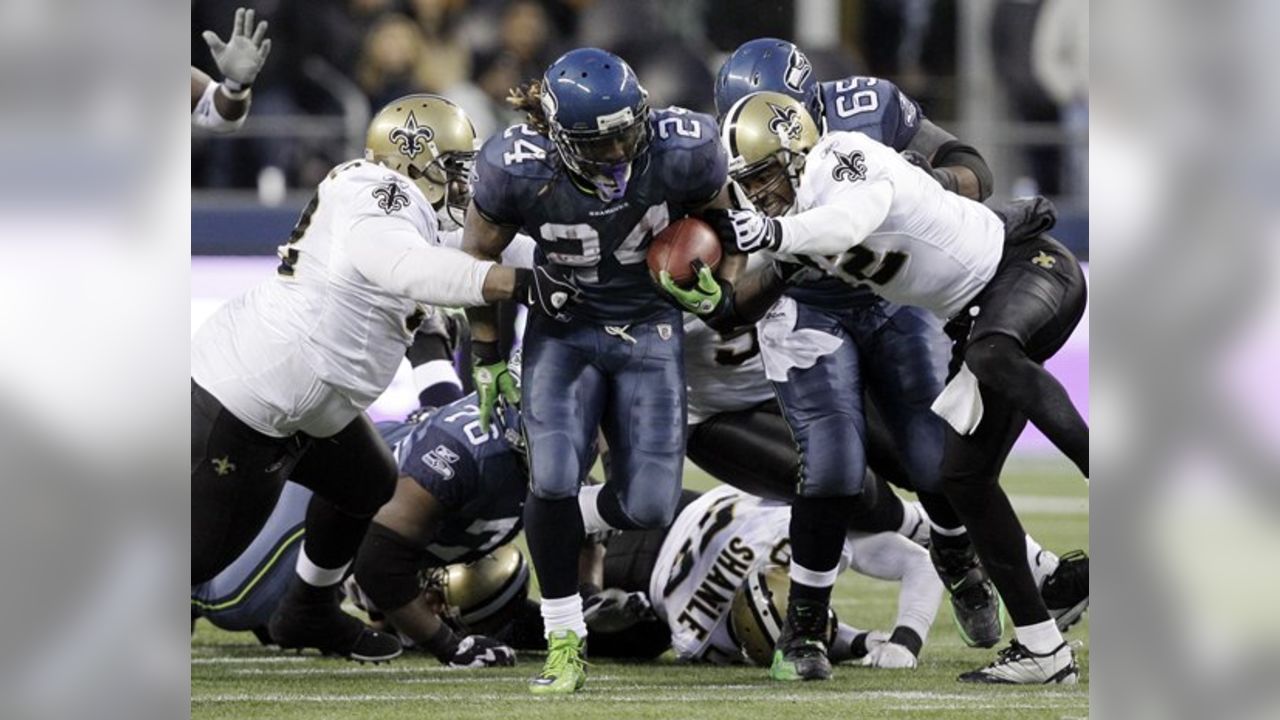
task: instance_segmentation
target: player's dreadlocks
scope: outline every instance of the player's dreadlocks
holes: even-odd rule
[[[541,80],[535,79],[526,82],[520,86],[511,90],[506,101],[514,108],[525,113],[529,127],[543,136],[549,136],[549,124],[542,106],[542,85]]]

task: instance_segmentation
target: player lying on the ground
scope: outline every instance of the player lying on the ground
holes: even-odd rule
[[[728,112],[721,136],[731,155],[731,174],[761,211],[729,211],[720,218],[721,230],[744,251],[764,251],[814,267],[852,284],[867,284],[889,301],[918,306],[951,323],[954,378],[933,406],[949,422],[941,469],[943,487],[1014,620],[1016,640],[992,665],[961,676],[966,682],[1073,683],[1078,677],[1073,651],[1063,639],[1023,558],[1024,532],[999,483],[999,471],[1028,418],[1088,476],[1088,429],[1063,388],[1041,365],[1064,344],[1086,307],[1083,275],[1073,255],[1043,232],[1053,225],[1052,210],[1043,199],[1012,204],[1003,218],[981,205],[945,191],[934,178],[887,147],[859,133],[830,133],[822,138],[802,104],[783,94],[763,92],[743,97]],[[808,588],[827,584],[833,560],[798,578],[793,564],[791,598],[780,658],[785,668],[804,678],[830,675],[820,639],[822,602]],[[812,328],[803,342],[796,342],[802,314],[784,300],[760,324],[766,372],[782,387],[793,368],[811,367],[815,348],[838,340]],[[808,606],[802,614],[794,612],[798,595]],[[855,497],[860,488],[850,485],[841,490]]]
[[[570,298],[539,295],[539,272],[479,261],[459,251],[435,246],[442,216],[458,216],[469,199],[468,177],[476,146],[475,129],[459,107],[439,96],[415,95],[395,100],[373,117],[366,139],[366,158],[341,164],[321,183],[287,242],[278,249],[281,260],[276,276],[223,305],[198,331],[192,340],[192,584],[211,579],[244,551],[269,515],[287,477],[316,491],[307,518],[307,541],[298,558],[298,578],[270,626],[272,637],[284,647],[308,647],[364,659],[388,659],[400,651],[395,639],[375,633],[339,609],[332,592],[347,570],[372,516],[395,491],[397,465],[364,411],[389,384],[429,304],[469,305],[513,298],[540,298],[558,311]]]
[[[609,592],[639,593],[657,618],[618,633],[617,617],[598,620],[615,624],[614,633],[593,634],[592,655],[602,652],[621,657],[658,656],[668,643],[680,660],[722,663],[743,662],[747,657],[730,627],[730,613],[734,600],[753,574],[767,565],[786,566],[791,560],[788,505],[759,498],[723,485],[699,496],[686,490],[681,511],[670,529],[627,530],[607,538],[601,585]],[[850,568],[871,577],[901,582],[897,620],[892,633],[894,648],[877,651],[868,663],[881,667],[912,667],[936,615],[943,589],[926,551],[918,544],[895,532],[870,534],[850,532],[847,536],[839,569]],[[859,658],[868,647],[854,640],[865,632],[846,625],[830,625],[836,661]],[[584,488],[583,498],[596,489]]]
[[[203,72],[191,66],[191,93],[192,121],[196,126],[220,133],[230,133],[240,128],[247,117],[251,100],[251,86],[264,65],[271,49],[271,40],[266,39],[267,21],[254,22],[256,12],[252,9],[240,8],[236,11],[233,29],[228,41],[224,43],[214,31],[207,30],[202,34],[223,77],[222,82],[216,82]]]

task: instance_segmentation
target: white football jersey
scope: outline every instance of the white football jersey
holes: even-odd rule
[[[728,337],[712,329],[691,313],[685,313],[684,359],[687,389],[688,424],[693,425],[700,423],[719,413],[746,410],[774,397],[772,384],[765,375],[756,328],[752,326]],[[750,272],[767,262],[761,253],[749,256],[746,272]]]
[[[403,358],[422,310],[415,301],[389,293],[366,279],[356,268],[346,253],[346,237],[356,223],[367,219],[402,224],[422,238],[422,242],[435,244],[438,226],[434,209],[412,181],[384,167],[364,161],[353,161],[335,168],[318,187],[316,196],[304,212],[289,242],[278,249],[283,262],[277,274],[222,306],[198,331],[192,341],[192,377],[240,419],[265,435],[284,436],[300,430],[319,435],[340,429],[368,406],[386,389]]]
[[[680,513],[661,546],[650,580],[649,597],[656,614],[667,623],[672,635],[672,648],[680,660],[730,664],[744,661],[744,654],[730,632],[730,612],[735,595],[751,573],[765,565],[790,566],[790,505],[756,497],[724,484],[702,495]],[[845,538],[837,572],[851,568],[864,575],[902,583],[898,598],[898,623],[916,629],[923,639],[934,620],[943,590],[927,551],[902,535],[890,532],[872,534],[849,532]]]
[[[820,266],[848,281],[866,285],[890,302],[926,308],[945,320],[955,315],[992,279],[1003,252],[1004,223],[986,206],[943,189],[934,179],[889,148],[858,132],[836,132],[825,135],[808,155],[797,196],[796,212],[837,204],[852,211],[855,217],[883,211],[883,197],[891,197],[884,220],[839,257],[813,258]],[[784,249],[789,244],[784,231]]]

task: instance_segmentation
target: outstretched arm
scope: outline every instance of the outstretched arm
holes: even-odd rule
[[[993,191],[994,178],[991,169],[976,148],[963,142],[947,131],[926,119],[907,147],[907,151],[914,151],[926,158],[931,166],[931,172],[941,185],[948,190],[977,201],[985,200]]]

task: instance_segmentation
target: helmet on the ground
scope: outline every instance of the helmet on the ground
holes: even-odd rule
[[[729,110],[722,123],[721,138],[729,156],[728,168],[730,177],[738,184],[757,208],[772,216],[783,215],[793,207],[807,153],[817,144],[819,137],[817,126],[797,99],[777,92],[757,92],[742,97]]]
[[[470,198],[470,174],[479,144],[474,126],[464,111],[452,101],[437,95],[413,94],[393,100],[380,110],[371,120],[366,136],[366,159],[381,164],[409,177],[423,193],[436,211],[443,229],[453,229],[462,225]]]
[[[759,38],[741,44],[722,65],[718,73],[715,85],[715,102],[717,113],[722,119],[734,104],[743,97],[754,92],[769,91],[787,95],[799,101],[815,119],[820,115],[819,84],[813,73],[811,64],[806,55],[792,43],[774,38]]]
[[[787,609],[787,601],[790,585],[787,568],[779,565],[767,565],[749,573],[745,583],[735,595],[730,611],[730,632],[748,660],[757,665],[768,667],[771,663],[775,647],[782,630]],[[834,611],[829,611],[828,645],[834,637],[837,623]]]
[[[571,172],[590,183],[603,201],[617,200],[625,194],[633,163],[646,151],[650,140],[650,111],[647,94],[630,66],[617,55],[595,48],[583,48],[567,52],[548,67],[541,82],[541,104],[548,123],[550,137],[565,165]]]

